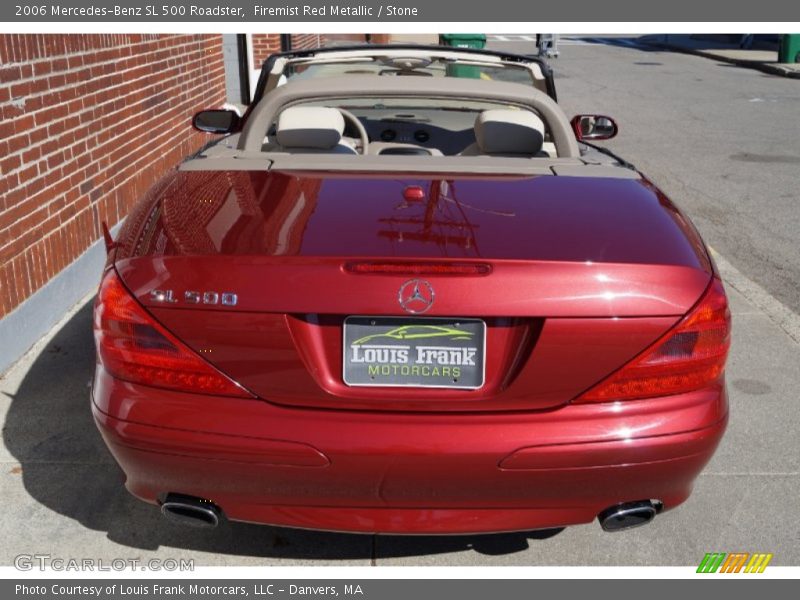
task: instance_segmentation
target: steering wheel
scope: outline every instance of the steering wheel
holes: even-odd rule
[[[347,121],[355,127],[359,135],[361,143],[361,154],[366,155],[368,151],[369,139],[368,133],[359,119],[352,113],[346,109],[338,108],[339,111],[345,119]]]

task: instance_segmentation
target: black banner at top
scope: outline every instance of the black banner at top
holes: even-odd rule
[[[665,1],[619,0],[560,0],[556,2],[523,2],[519,0],[392,0],[388,2],[379,0],[334,1],[312,0],[156,0],[150,2],[144,0],[12,0],[0,3],[0,21],[6,25],[24,22],[110,22],[133,23],[162,22],[240,22],[244,23],[327,22],[375,23],[386,22],[438,22],[452,25],[458,23],[517,22],[595,22],[599,23],[622,22],[800,22],[800,3],[783,0],[761,0],[754,2],[739,0],[718,1],[676,0]]]

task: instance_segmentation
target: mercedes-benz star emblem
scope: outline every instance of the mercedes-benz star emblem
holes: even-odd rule
[[[398,300],[402,308],[409,313],[418,314],[424,313],[430,309],[434,301],[435,294],[432,287],[427,281],[418,279],[413,279],[404,283],[400,288],[398,296]]]

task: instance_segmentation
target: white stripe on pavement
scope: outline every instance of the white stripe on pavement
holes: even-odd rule
[[[526,35],[510,35],[491,35],[487,36],[487,41],[512,42],[524,41],[529,42],[536,42],[536,34]]]
[[[643,47],[637,40],[629,38],[611,38],[589,37],[566,37],[557,37],[557,44],[569,46],[600,45],[612,45],[636,48]],[[536,34],[516,34],[498,35],[496,34],[487,36],[487,41],[508,42],[536,42]]]

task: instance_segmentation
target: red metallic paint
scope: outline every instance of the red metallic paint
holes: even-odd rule
[[[710,271],[709,259],[700,238],[678,209],[648,180],[553,176],[521,177],[447,177],[425,180],[411,174],[387,176],[239,171],[231,172],[174,172],[167,176],[134,210],[119,235],[116,261],[140,256],[153,257],[183,256],[268,257],[449,258],[471,258],[641,265],[672,265]],[[408,185],[418,185],[428,192],[426,202],[407,204],[402,193]]]
[[[672,397],[613,404],[571,405],[550,411],[470,414],[429,414],[318,410],[282,407],[264,402],[200,396],[116,381],[99,367],[93,393],[95,419],[112,452],[127,474],[127,489],[144,500],[154,503],[167,490],[211,498],[231,519],[293,526],[365,532],[418,533],[458,533],[533,529],[588,522],[607,506],[635,499],[658,498],[670,509],[688,497],[694,479],[713,453],[727,421],[727,400],[722,386]],[[320,455],[330,462],[324,467]]]
[[[342,381],[342,355],[341,328],[343,316],[321,315],[293,315],[189,310],[151,309],[152,313],[190,347],[201,353],[220,370],[263,399],[280,404],[375,410],[454,411],[472,410],[487,411],[549,408],[564,404],[632,358],[677,321],[677,317],[647,317],[627,319],[598,318],[586,319],[488,318],[487,323],[486,383],[478,391],[439,390],[433,395],[430,390],[411,388],[386,388],[377,393],[374,389],[346,386]]]
[[[694,479],[713,454],[727,423],[727,402],[723,382],[688,393],[642,400],[580,404],[569,402],[639,354],[687,313],[708,287],[713,268],[702,241],[686,218],[647,180],[548,177],[441,177],[268,173],[244,172],[177,172],[162,180],[129,215],[110,261],[133,296],[173,335],[260,399],[223,398],[157,388],[114,379],[98,364],[92,395],[95,420],[135,495],[153,504],[168,491],[198,496],[215,501],[230,519],[318,529],[402,533],[462,533],[533,529],[587,522],[608,506],[627,501],[658,498],[670,509],[687,499]],[[341,323],[350,314],[403,315],[396,293],[407,276],[399,273],[363,274],[345,268],[354,261],[409,262],[433,264],[475,262],[491,266],[483,275],[426,274],[437,296],[428,316],[480,317],[487,321],[486,385],[476,391],[452,390],[349,388],[341,379]],[[237,293],[237,306],[191,306],[179,301],[186,290]],[[152,289],[172,289],[178,301],[168,307],[149,301]],[[402,195],[407,186],[421,186],[428,198],[410,204]]]
[[[437,291],[436,301],[425,316],[526,316],[562,318],[681,316],[695,303],[708,284],[711,275],[704,271],[683,266],[541,261],[509,261],[492,259],[493,272],[485,277],[426,276]],[[192,256],[168,256],[154,260],[150,257],[120,260],[117,264],[118,271],[128,287],[144,306],[156,308],[165,305],[150,301],[149,292],[154,289],[169,288],[181,293],[186,290],[235,291],[240,298],[236,307],[203,306],[208,311],[314,314],[352,314],[355,302],[363,314],[405,315],[397,301],[398,288],[409,277],[400,275],[360,275],[345,271],[342,258],[297,258],[204,256],[201,261]],[[169,310],[192,310],[198,308],[178,300]],[[491,306],[487,308],[486,291],[491,290]]]

